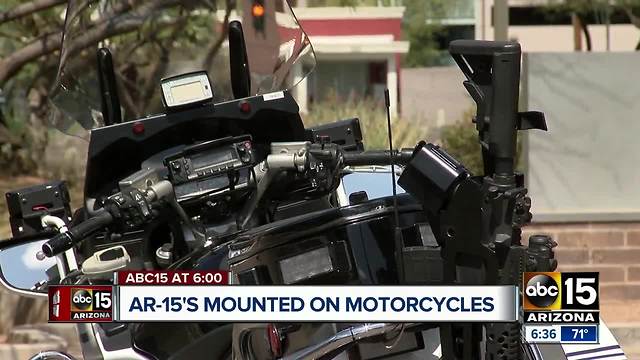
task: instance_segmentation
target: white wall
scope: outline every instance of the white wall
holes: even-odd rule
[[[519,41],[523,51],[532,52],[574,52],[574,47],[573,28],[569,25],[547,25],[543,26],[509,26],[509,39]],[[626,24],[610,25],[610,45],[611,51],[633,51],[640,39],[640,31],[632,25]],[[601,52],[606,51],[606,27],[603,25],[589,25],[592,42],[592,50],[596,52]],[[487,30],[487,39],[493,39],[493,27]],[[586,45],[584,37],[582,35],[582,49],[586,51]]]
[[[547,133],[534,130],[526,131],[525,149],[527,181],[533,201],[534,221],[593,221],[640,220],[640,53],[535,53],[526,55],[523,74],[522,103],[526,108],[545,112],[549,129]]]
[[[464,75],[456,65],[446,67],[437,67],[402,69],[401,74],[401,104],[403,117],[414,119],[427,120],[430,126],[440,126],[461,120],[465,111],[474,108],[473,102],[462,84],[465,79]]]

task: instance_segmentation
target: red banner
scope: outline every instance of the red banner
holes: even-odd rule
[[[109,322],[113,321],[112,307],[113,308],[112,286],[100,286],[96,285],[82,286],[73,285],[69,286],[49,286],[48,290],[49,304],[49,322]]]
[[[207,271],[184,270],[172,271],[161,271],[151,270],[149,271],[121,271],[117,273],[117,285],[227,285],[229,282],[229,276],[228,271],[219,270]]]

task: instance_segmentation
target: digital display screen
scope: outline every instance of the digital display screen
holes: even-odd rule
[[[191,102],[191,101],[203,99],[205,95],[201,82],[199,80],[193,82],[181,85],[171,87],[171,93],[174,100],[177,103]]]
[[[203,154],[198,154],[191,157],[192,166],[196,171],[203,168],[213,165],[217,165],[234,159],[233,153],[230,151],[217,151]]]

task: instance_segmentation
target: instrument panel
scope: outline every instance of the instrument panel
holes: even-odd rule
[[[205,142],[188,147],[164,160],[169,173],[169,180],[173,183],[177,201],[182,202],[204,196],[209,197],[239,187],[245,187],[250,178],[251,168],[256,164],[250,135],[239,137],[229,137]]]

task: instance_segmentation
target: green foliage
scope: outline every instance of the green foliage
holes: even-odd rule
[[[388,140],[386,113],[383,104],[371,99],[357,99],[342,100],[330,95],[327,100],[315,104],[309,113],[303,119],[306,127],[352,118],[359,118],[363,134],[366,149],[385,149],[389,147]],[[427,137],[429,130],[424,124],[413,119],[395,118],[392,122],[392,129],[394,137],[394,147],[398,148],[405,147],[413,147],[421,140]]]
[[[307,6],[310,7],[316,7],[337,6],[357,6],[359,5],[357,1],[355,0],[311,0],[307,1]]]
[[[192,15],[189,3],[171,4],[161,0],[135,2],[134,10],[116,0],[109,2],[111,27],[101,34],[107,42],[114,55],[115,71],[119,81],[122,105],[126,118],[138,117],[160,110],[157,78],[169,71],[179,71],[167,67],[168,59],[185,62],[201,61],[204,68],[222,69],[216,54],[227,34],[216,34],[216,30],[224,28],[211,22],[216,9],[210,8]],[[6,101],[2,108],[2,121],[0,125],[0,168],[17,173],[45,173],[47,169],[37,168],[48,144],[47,122],[52,118],[48,100],[58,70],[59,52],[52,44],[53,53],[40,50],[33,52],[42,54],[31,58],[24,55],[24,50],[31,44],[45,43],[47,38],[59,37],[64,27],[65,2],[61,0],[50,8],[34,10],[16,17],[0,18],[0,70],[13,68],[7,64],[14,64],[13,71],[2,74],[0,82]],[[67,70],[80,82],[89,83],[96,80],[96,74],[93,70],[95,59],[95,49],[85,50],[81,48],[69,58]],[[66,35],[70,42],[74,35],[83,36],[87,29],[97,28],[92,11],[85,11],[75,22],[77,34],[71,31]],[[121,26],[129,13],[139,14],[144,8],[156,10],[147,10],[148,21],[127,30],[110,32],[119,26],[125,30],[128,26]],[[0,5],[0,13],[14,8],[24,2],[13,0],[5,0]],[[227,88],[218,89],[217,94],[227,94]],[[96,93],[92,92],[85,97],[97,99]],[[163,16],[151,16],[162,11]],[[87,86],[93,92],[95,87]]]
[[[443,30],[440,26],[425,23],[419,26],[407,27],[405,36],[410,43],[410,47],[409,51],[405,56],[403,60],[403,66],[412,68],[413,67],[423,67],[435,63],[442,53],[438,48],[438,43],[436,40],[437,34]]]
[[[35,169],[37,165],[33,158],[31,153],[27,148],[18,145],[14,142],[4,139],[0,139],[0,165],[2,168],[2,176],[13,176],[19,174],[31,173]],[[21,138],[11,134],[11,138],[19,139]],[[0,137],[4,137],[1,134]]]
[[[435,64],[441,55],[440,45],[437,38],[443,34],[445,30],[439,23],[439,19],[445,18],[452,5],[452,1],[436,0],[405,0],[404,4],[406,8],[403,28],[405,37],[410,43],[410,49],[404,60],[403,65],[407,67],[418,67],[427,66]]]
[[[410,49],[408,53],[404,58],[403,65],[407,67],[419,67],[432,65],[440,62],[442,52],[439,48],[440,44],[436,39],[443,34],[444,28],[438,23],[438,19],[444,18],[455,2],[450,0],[408,0],[400,1],[384,0],[380,2],[377,0],[308,0],[306,5],[310,7],[331,6],[343,6],[347,7],[366,6],[376,6],[380,3],[384,6],[402,5],[406,7],[405,16],[403,23],[403,30],[405,39],[410,42]],[[426,21],[431,20],[430,24]]]
[[[481,147],[478,140],[478,134],[475,128],[468,119],[464,121],[460,121],[455,124],[446,126],[442,130],[441,137],[442,147],[475,175],[483,174],[483,167],[481,151]]]
[[[548,6],[571,11],[582,12],[588,12],[593,11],[594,7],[605,5],[610,1],[607,0],[551,0],[548,2]]]
[[[58,57],[53,55],[40,58],[34,62],[26,64],[22,69],[7,81],[0,84],[3,94],[6,98],[6,103],[1,107],[3,123],[0,123],[0,166],[4,175],[27,174],[34,174],[41,160],[47,140],[47,135],[42,120],[46,113],[41,105],[45,103],[43,99],[50,82],[54,78]],[[64,20],[62,16],[64,5],[39,11],[7,22],[0,22],[0,62],[6,59],[15,52],[30,44],[62,30]],[[0,6],[0,14],[25,2],[14,0],[5,0]]]
[[[610,14],[612,10],[616,7],[624,9],[625,8],[636,10],[640,10],[640,0],[549,0],[547,4],[548,10],[560,12],[572,12],[581,15],[591,15],[595,14],[597,19],[600,14],[606,15],[607,11]],[[600,21],[598,22],[602,23],[605,21]]]
[[[442,147],[475,175],[480,175],[484,173],[481,147],[479,142],[477,129],[472,123],[471,119],[475,110],[470,108],[463,116],[461,120],[454,124],[445,126],[441,130],[441,139]],[[516,162],[516,169],[521,170],[522,144],[520,137],[518,136]]]
[[[368,6],[374,6],[378,5],[378,0],[307,0],[307,7],[317,7],[336,6],[345,7]],[[390,0],[386,0],[382,2],[384,6],[390,6]]]

